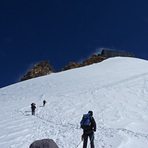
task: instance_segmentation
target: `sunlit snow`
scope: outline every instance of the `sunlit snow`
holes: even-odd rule
[[[80,129],[80,122],[82,115],[86,113],[90,110],[94,111],[94,116],[97,126],[97,130],[95,133],[95,148],[148,148],[148,61],[135,58],[125,58],[117,57],[108,59],[103,62],[80,68],[69,70],[62,72],[56,73],[41,77],[32,79],[9,86],[0,89],[0,148],[29,148],[29,146],[33,141],[46,138],[53,139],[60,148],[76,148],[79,143],[78,148],[82,148],[81,136],[82,134],[82,129]],[[34,102],[37,106],[35,117],[31,115],[31,108],[30,104]],[[47,104],[43,107],[43,100],[47,100]]]

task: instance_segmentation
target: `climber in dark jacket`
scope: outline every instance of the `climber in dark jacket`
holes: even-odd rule
[[[43,108],[45,106],[46,102],[46,100],[44,100],[43,103]]]
[[[83,133],[82,138],[84,142],[83,143],[83,148],[86,148],[87,146],[88,137],[89,137],[91,146],[91,148],[95,148],[94,145],[94,133],[96,130],[96,123],[93,117],[93,112],[91,111],[87,112],[90,113],[91,119],[91,124],[89,129],[85,130],[83,130]]]
[[[31,105],[32,115],[35,115],[35,110],[36,108],[35,103],[32,103]]]

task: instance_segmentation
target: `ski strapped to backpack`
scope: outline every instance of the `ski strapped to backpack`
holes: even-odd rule
[[[90,129],[91,123],[92,116],[91,118],[90,113],[86,114],[84,114],[82,119],[80,123],[82,129],[86,130]]]

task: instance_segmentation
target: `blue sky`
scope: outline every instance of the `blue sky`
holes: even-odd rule
[[[40,61],[44,61],[49,60],[54,69],[57,71],[63,68],[71,61],[78,62],[87,58],[94,53],[99,52],[99,48],[105,48],[134,53],[136,57],[148,60],[148,12],[148,1],[146,0],[94,0],[17,0],[1,0],[0,3],[0,64],[1,70],[0,83],[0,87],[2,87],[18,82],[22,76],[26,74],[34,65]]]

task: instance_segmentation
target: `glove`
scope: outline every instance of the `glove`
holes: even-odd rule
[[[82,134],[81,139],[83,142],[84,136],[84,135]]]

